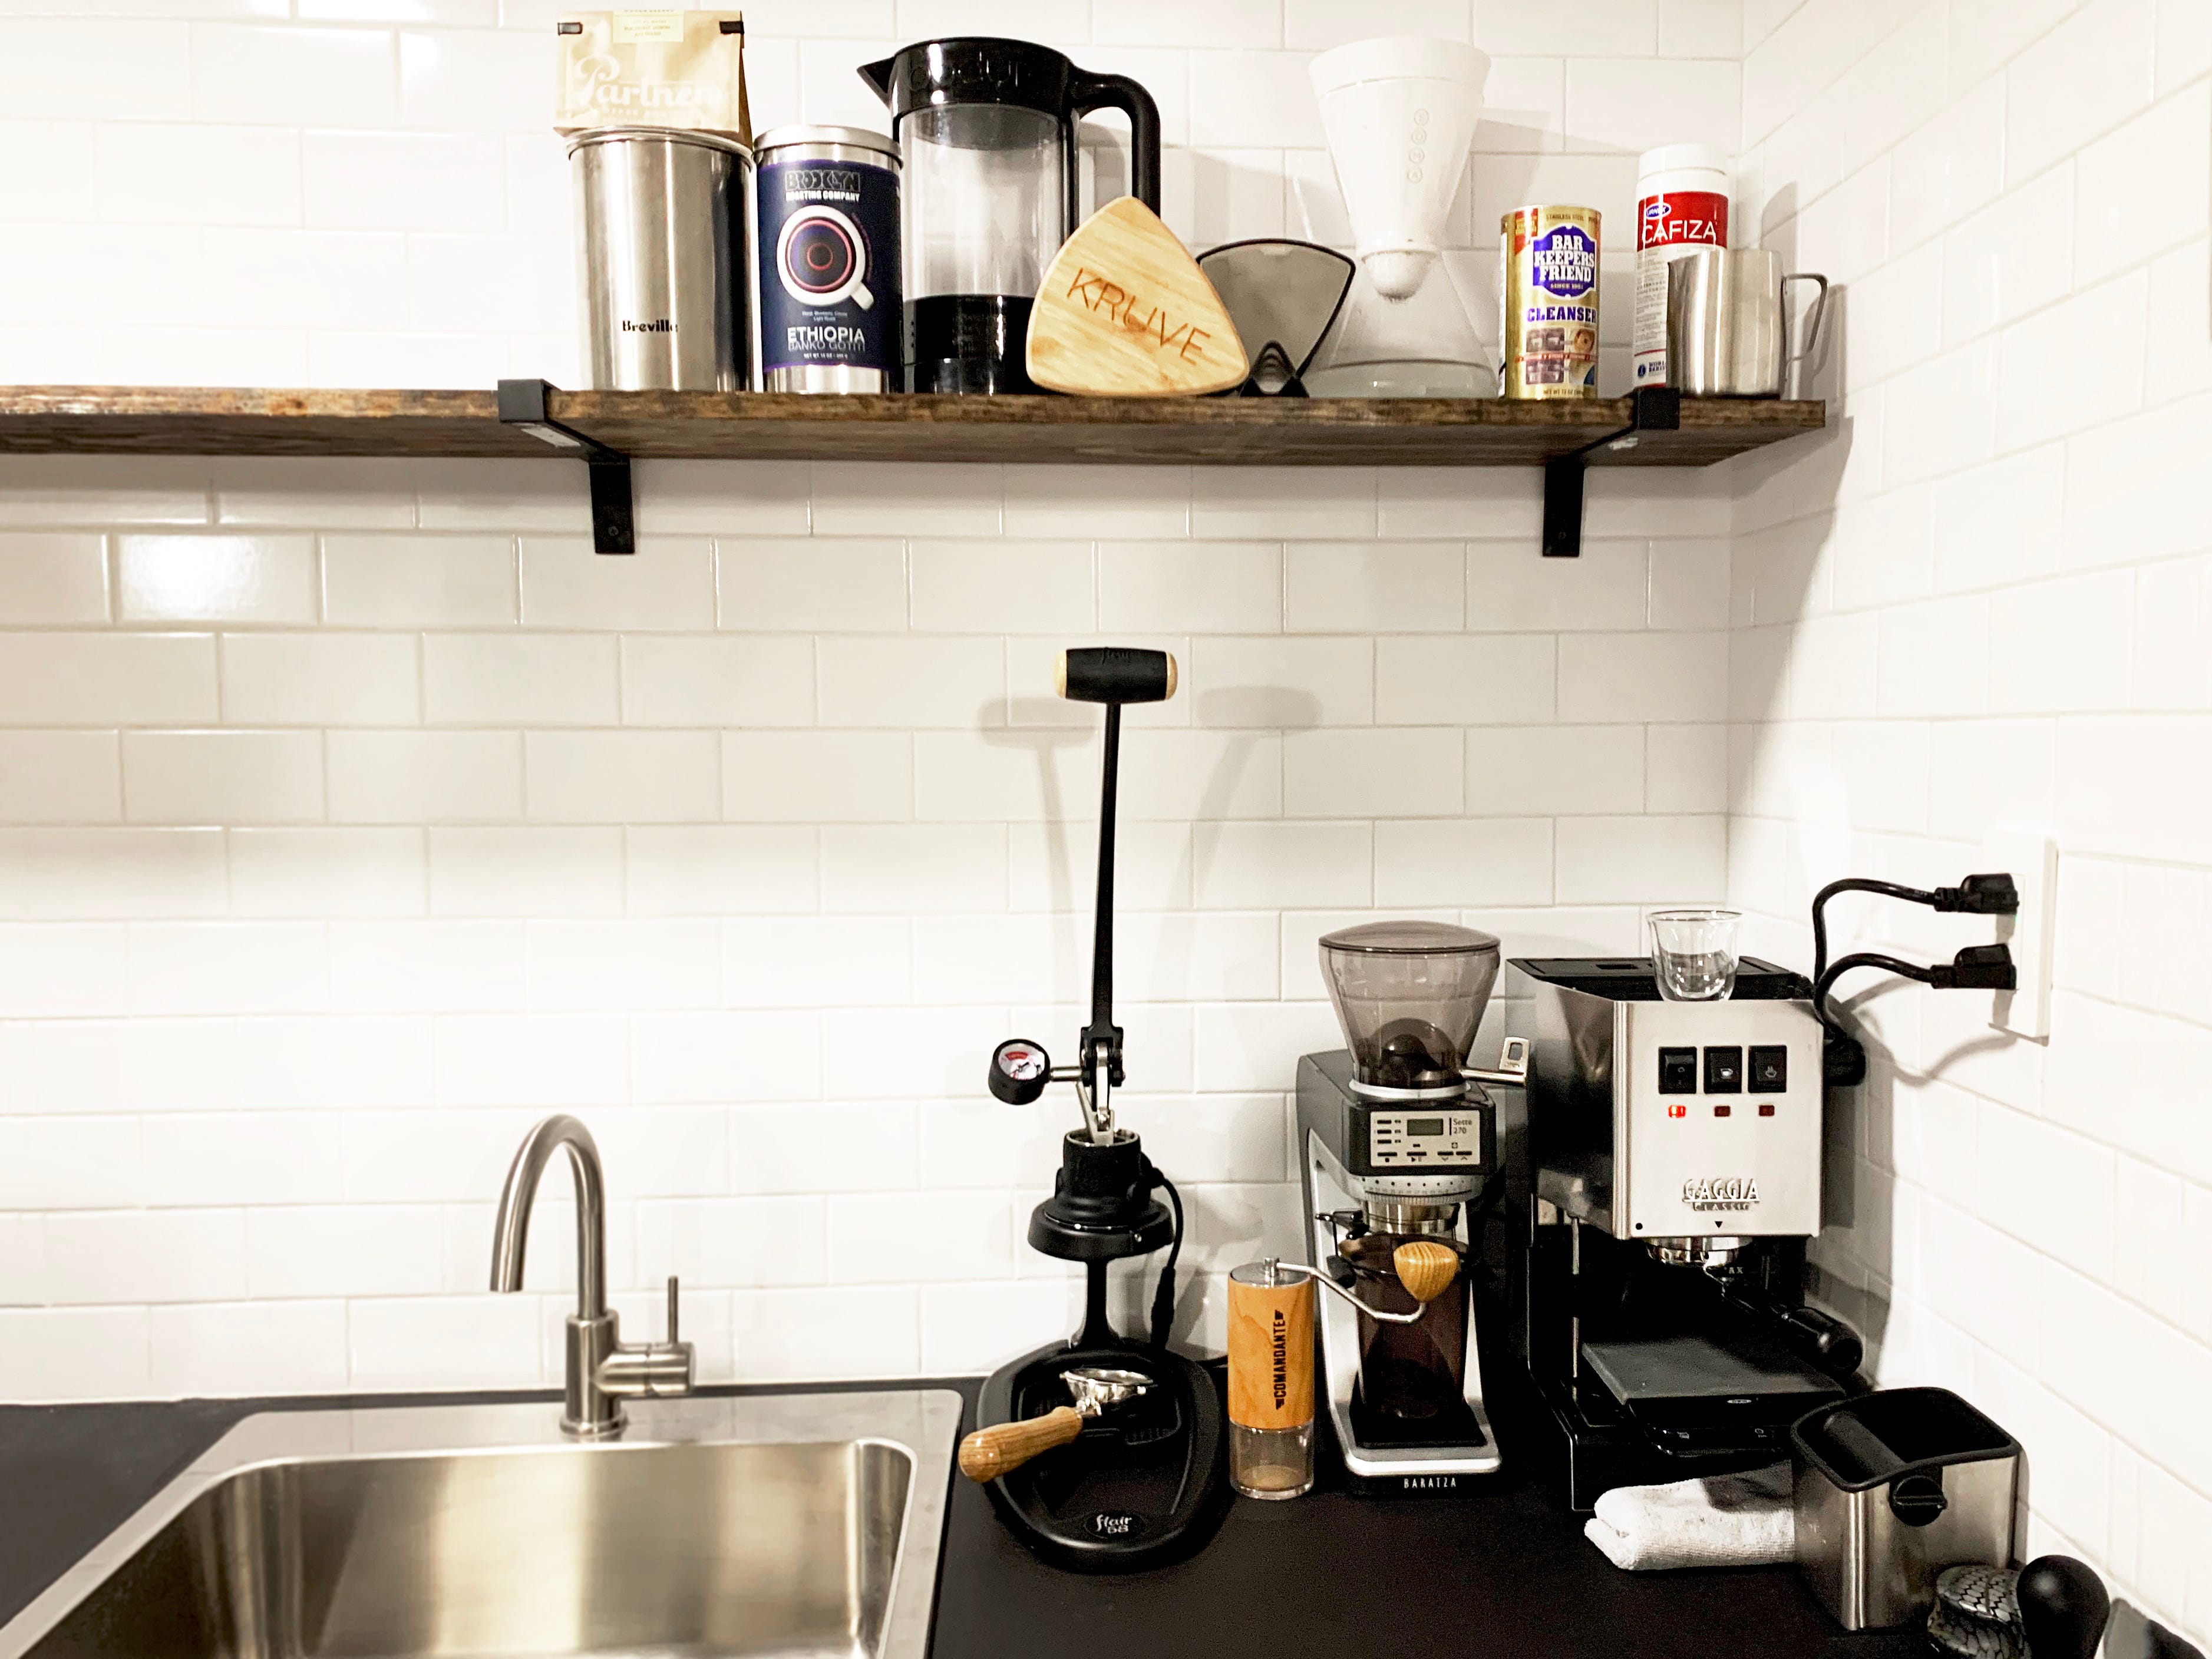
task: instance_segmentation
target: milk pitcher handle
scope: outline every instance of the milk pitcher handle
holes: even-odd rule
[[[1803,379],[1818,354],[1826,323],[1831,289],[1826,275],[1814,272],[1796,272],[1783,276],[1781,291],[1785,298],[1790,283],[1802,281],[1817,284],[1818,291],[1808,314],[1802,349],[1788,356],[1784,366],[1784,397],[1802,395]],[[1785,341],[1795,333],[1786,303],[1784,309]]]

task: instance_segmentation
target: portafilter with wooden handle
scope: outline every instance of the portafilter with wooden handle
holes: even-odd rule
[[[1037,1417],[994,1425],[972,1431],[959,1443],[957,1466],[969,1479],[980,1483],[1001,1477],[1042,1452],[1076,1440],[1085,1421],[1100,1417],[1106,1410],[1142,1395],[1152,1387],[1152,1379],[1134,1371],[1100,1367],[1079,1367],[1063,1371],[1060,1375],[1074,1400],[1073,1407],[1059,1407]]]

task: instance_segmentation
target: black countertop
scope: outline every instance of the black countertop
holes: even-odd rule
[[[1355,1498],[1333,1486],[1325,1458],[1321,1488],[1293,1503],[1237,1501],[1216,1538],[1191,1560],[1137,1575],[1086,1578],[1042,1566],[1000,1526],[981,1489],[954,1476],[933,1645],[933,1659],[1034,1659],[1057,1652],[1213,1659],[1247,1654],[1296,1655],[1300,1659],[1428,1659],[1428,1656],[1563,1659],[1869,1659],[1929,1652],[1920,1641],[1841,1635],[1789,1569],[1738,1569],[1638,1575],[1615,1571],[1588,1541],[1534,1459],[1522,1458],[1466,1496],[1380,1500]],[[441,1396],[0,1407],[0,1620],[10,1616],[243,1416],[264,1409],[312,1409],[518,1396]],[[973,1406],[975,1381],[867,1385],[954,1388]]]

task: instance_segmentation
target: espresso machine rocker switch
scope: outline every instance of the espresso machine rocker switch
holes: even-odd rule
[[[1708,1046],[1704,1052],[1704,1090],[1708,1094],[1741,1093],[1744,1087],[1743,1048],[1737,1046]]]
[[[1788,1048],[1786,1045],[1754,1045],[1749,1048],[1749,1085],[1753,1091],[1763,1094],[1786,1092],[1788,1086]]]
[[[1659,1052],[1659,1090],[1663,1094],[1692,1094],[1698,1091],[1698,1051],[1693,1048],[1662,1048]]]

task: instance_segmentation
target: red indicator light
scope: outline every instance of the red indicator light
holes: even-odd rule
[[[1687,1109],[1686,1104],[1678,1103],[1669,1104],[1667,1109],[1669,1119],[1681,1119],[1686,1116]]]
[[[1764,1118],[1772,1118],[1776,1114],[1776,1106],[1771,1103],[1760,1103],[1758,1109],[1759,1115]]]
[[[1724,1104],[1717,1104],[1713,1109],[1713,1115],[1717,1118],[1725,1118],[1731,1115],[1732,1109],[1730,1106]]]

